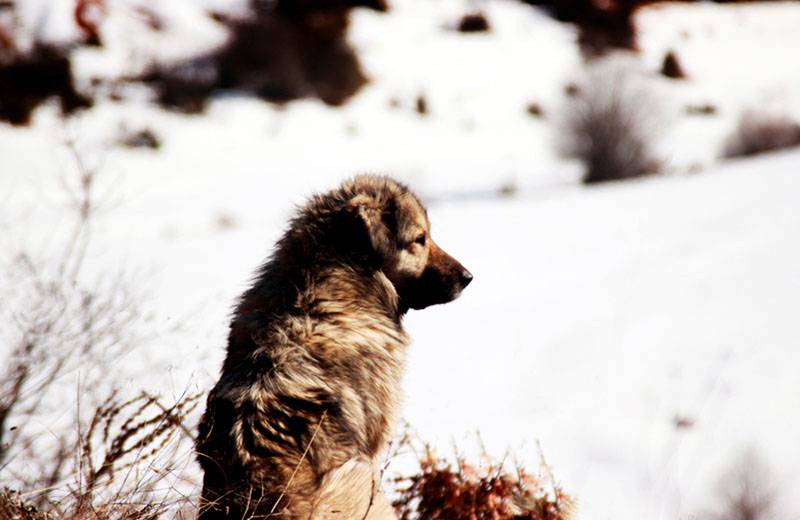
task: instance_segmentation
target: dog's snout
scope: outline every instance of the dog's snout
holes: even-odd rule
[[[460,283],[462,287],[463,288],[464,288],[469,285],[469,283],[473,280],[473,276],[471,272],[466,269],[462,269],[461,273],[460,274]]]

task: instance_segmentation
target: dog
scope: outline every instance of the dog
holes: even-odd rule
[[[315,519],[396,518],[378,489],[377,460],[391,438],[400,399],[400,381],[409,340],[401,323],[406,312],[455,300],[472,279],[471,273],[432,240],[426,209],[408,187],[387,177],[369,175],[352,178],[333,191],[312,197],[295,215],[267,262],[257,271],[253,285],[241,296],[231,321],[227,350],[219,380],[209,394],[196,445],[197,459],[204,472],[199,519],[204,520],[264,518]]]

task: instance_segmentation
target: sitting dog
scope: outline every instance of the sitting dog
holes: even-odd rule
[[[402,317],[410,310],[453,301],[470,282],[473,275],[432,241],[426,210],[408,187],[383,176],[358,176],[326,194],[314,196],[291,221],[269,260],[258,270],[252,287],[242,295],[232,317],[226,357],[219,380],[209,395],[196,446],[198,460],[204,472],[200,520],[265,518],[314,519],[396,518],[379,490],[376,461],[390,439],[395,422],[408,338],[402,327]]]

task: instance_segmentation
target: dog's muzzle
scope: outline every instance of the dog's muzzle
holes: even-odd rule
[[[419,278],[407,284],[401,292],[401,297],[408,308],[417,309],[422,309],[429,306],[449,302],[457,298],[473,279],[473,274],[451,256],[445,252],[435,244],[431,244],[427,267]]]

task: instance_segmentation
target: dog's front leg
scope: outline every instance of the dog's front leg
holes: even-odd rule
[[[323,478],[311,517],[312,520],[396,520],[397,516],[380,488],[380,475],[373,463],[365,457],[354,457],[341,466],[327,473]]]

